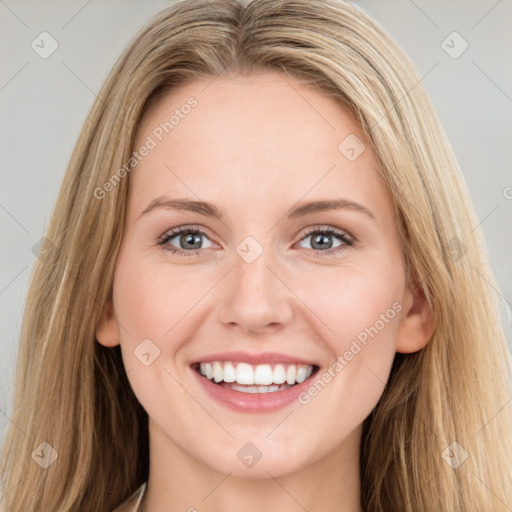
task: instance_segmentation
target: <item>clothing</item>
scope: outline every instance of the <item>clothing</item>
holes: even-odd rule
[[[144,482],[127,500],[113,510],[112,512],[137,512],[145,492],[147,482]]]

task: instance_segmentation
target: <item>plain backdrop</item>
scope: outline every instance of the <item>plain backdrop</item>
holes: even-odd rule
[[[30,272],[35,258],[33,248],[44,234],[69,159],[83,122],[107,74],[124,47],[143,24],[169,3],[161,0],[92,0],[30,1],[0,0],[0,173],[0,225],[2,232],[0,287],[0,441],[10,418],[19,333]],[[486,241],[499,289],[494,290],[503,300],[505,322],[510,337],[508,313],[512,300],[512,58],[512,3],[508,0],[358,0],[357,4],[379,21],[406,51],[414,62],[433,101],[464,173]],[[45,59],[32,47],[41,37],[46,37],[45,52],[57,43],[57,49]]]

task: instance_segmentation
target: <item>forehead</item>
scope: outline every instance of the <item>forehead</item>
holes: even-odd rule
[[[182,144],[192,131],[201,136],[188,142],[198,145],[214,144],[219,149],[229,148],[229,153],[234,154],[239,149],[261,151],[256,142],[265,141],[268,153],[278,144],[281,150],[288,148],[297,150],[300,142],[307,137],[314,137],[317,144],[321,138],[326,145],[337,146],[336,141],[345,132],[356,133],[363,138],[360,128],[346,109],[335,99],[316,89],[276,72],[261,72],[250,76],[232,75],[198,79],[181,86],[159,99],[145,115],[138,132],[138,143],[142,142],[144,136],[151,133],[157,138],[172,139],[174,144]],[[234,142],[244,142],[243,146],[234,147]],[[247,135],[253,136],[250,140],[245,139]],[[252,140],[254,144],[247,144]]]
[[[212,200],[225,197],[229,189],[258,201],[277,199],[286,188],[290,200],[298,200],[310,190],[335,197],[341,194],[363,199],[364,191],[383,200],[386,193],[384,182],[379,174],[377,158],[366,141],[362,130],[348,110],[332,97],[279,73],[266,72],[248,76],[230,75],[189,82],[159,99],[146,114],[138,130],[134,150],[145,145],[153,147],[130,174],[135,186],[131,187],[132,200],[140,207],[158,195],[178,193],[185,195],[207,196]],[[365,149],[357,159],[349,159],[344,152],[346,140],[360,144],[355,150]],[[240,206],[249,198],[239,197]]]

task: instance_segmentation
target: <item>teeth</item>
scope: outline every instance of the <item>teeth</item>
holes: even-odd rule
[[[254,382],[263,385],[269,385],[273,383],[273,372],[269,364],[265,365],[258,365],[254,372]]]
[[[294,365],[290,365],[287,370],[286,375],[287,376],[286,379],[287,383],[291,385],[295,383],[295,381],[297,370],[295,366]]]
[[[234,365],[229,362],[228,362],[224,364],[223,373],[223,378],[224,382],[230,383],[236,381],[236,371]]]
[[[244,384],[249,385],[255,384],[254,377],[254,372],[252,366],[246,363],[239,363],[236,368],[236,382],[240,384]]]
[[[213,375],[215,382],[219,382],[224,379],[223,378],[223,369],[220,363],[218,362],[214,362],[213,365]]]
[[[268,393],[272,392],[277,391],[291,387],[291,386],[287,384],[266,386],[262,385],[258,386],[239,386],[235,384],[229,383],[222,383],[221,385],[230,389],[245,393]]]
[[[200,363],[199,368],[202,375],[217,383],[221,382],[238,384],[248,386],[252,386],[252,388],[243,388],[248,392],[258,392],[259,388],[267,388],[263,392],[272,392],[281,388],[275,385],[287,384],[289,386],[302,382],[310,376],[313,370],[313,365],[280,364],[270,365],[271,364],[253,365],[241,362],[221,362],[215,361],[213,362]]]
[[[273,374],[273,382],[276,384],[280,384],[285,382],[286,380],[286,372],[284,366],[281,364],[277,364],[274,369]]]
[[[304,381],[306,379],[307,375],[307,368],[304,366],[300,366],[297,372],[296,378],[296,382],[300,383]]]

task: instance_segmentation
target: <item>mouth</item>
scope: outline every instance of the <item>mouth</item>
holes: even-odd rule
[[[267,364],[249,364],[244,362],[230,361],[209,361],[193,363],[190,367],[202,377],[217,385],[235,392],[251,394],[263,394],[279,392],[301,384],[305,381],[313,378],[319,369],[319,365],[311,364],[281,363]]]

